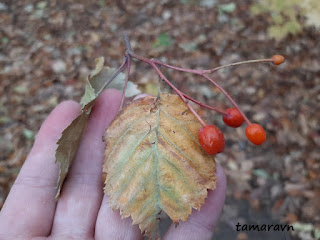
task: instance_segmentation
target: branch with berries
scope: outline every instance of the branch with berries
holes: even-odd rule
[[[200,130],[198,134],[199,143],[208,154],[213,155],[222,152],[225,146],[225,142],[223,133],[216,126],[208,124],[200,117],[190,104],[189,101],[193,102],[204,108],[215,111],[221,114],[223,120],[226,125],[235,128],[240,127],[245,121],[248,126],[245,131],[245,133],[249,141],[256,145],[261,145],[266,139],[266,134],[262,126],[256,123],[251,123],[250,121],[243,112],[238,105],[225,89],[224,89],[209,75],[221,69],[245,64],[260,63],[272,63],[275,65],[281,65],[284,61],[284,57],[280,55],[275,55],[270,58],[237,62],[217,67],[212,69],[204,70],[189,69],[170,65],[162,62],[156,59],[148,59],[138,55],[132,51],[128,37],[125,34],[124,39],[126,50],[125,56],[122,64],[116,73],[117,74],[126,69],[126,79],[121,102],[121,109],[123,105],[127,83],[129,79],[131,60],[132,58],[146,63],[152,67],[163,81],[171,87],[176,93],[183,100],[190,110],[203,126]],[[194,99],[181,91],[169,81],[167,77],[160,71],[160,66],[182,72],[186,72],[200,76],[207,80],[223,93],[230,101],[235,106],[224,110],[214,108]]]

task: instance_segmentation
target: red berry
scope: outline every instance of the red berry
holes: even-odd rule
[[[281,55],[275,55],[272,57],[273,63],[273,64],[278,65],[282,64],[284,61],[284,57]]]
[[[266,139],[266,134],[263,128],[258,124],[255,123],[248,126],[245,131],[247,137],[253,144],[257,145],[261,145]]]
[[[237,108],[228,108],[223,115],[223,120],[225,124],[231,127],[237,128],[238,127],[242,125],[244,121],[244,119],[240,112]]]
[[[208,125],[200,129],[198,136],[199,142],[202,147],[208,154],[213,155],[219,153],[223,151],[225,146],[225,142],[223,133],[215,126],[213,125]]]

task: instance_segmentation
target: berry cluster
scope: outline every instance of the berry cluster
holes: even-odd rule
[[[261,145],[266,139],[266,134],[262,126],[256,123],[252,124],[241,111],[237,105],[238,104],[233,104],[237,107],[230,108],[223,112],[219,110],[218,112],[222,113],[222,117],[223,121],[227,126],[235,128],[240,127],[246,119],[248,126],[245,131],[245,133],[249,141],[256,145]],[[198,134],[199,143],[206,152],[211,155],[215,154],[220,153],[224,150],[225,144],[224,135],[216,126],[212,125],[208,125],[204,124],[204,125],[200,130]],[[270,60],[274,65],[278,65],[284,62],[284,57],[280,55],[274,55]]]
[[[121,108],[122,108],[124,100],[126,88],[130,72],[131,58],[144,62],[151,66],[157,73],[160,79],[161,79],[173,89],[185,103],[189,109],[203,126],[198,133],[198,138],[201,146],[208,154],[213,155],[222,152],[225,146],[224,134],[214,125],[207,125],[205,121],[199,116],[190,104],[188,100],[208,109],[213,110],[222,114],[222,118],[225,124],[234,128],[240,127],[245,120],[248,125],[245,132],[247,137],[253,144],[260,145],[266,140],[266,134],[263,128],[257,123],[252,124],[240,109],[236,102],[231,97],[217,82],[212,79],[209,75],[218,70],[225,68],[244,64],[268,62],[278,65],[284,63],[284,57],[280,55],[275,55],[271,58],[265,59],[251,60],[233,63],[211,69],[205,70],[189,69],[170,65],[162,62],[156,59],[148,59],[138,55],[133,52],[127,35],[124,35],[124,40],[126,47],[126,53],[123,62],[120,67],[111,78],[110,82],[121,72],[126,68],[127,68],[126,80],[123,91],[121,103]],[[209,81],[227,97],[235,107],[227,109],[225,112],[198,101],[187,95],[174,86],[162,72],[159,67],[164,67],[178,71],[185,72],[198,75]]]

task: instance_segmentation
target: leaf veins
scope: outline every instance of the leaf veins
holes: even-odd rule
[[[119,209],[122,217],[132,217],[134,224],[139,224],[140,229],[150,238],[155,239],[159,237],[159,221],[158,214],[163,210],[176,224],[181,220],[186,221],[193,208],[199,210],[207,195],[207,189],[214,189],[216,185],[216,177],[214,173],[216,170],[215,159],[204,152],[198,142],[197,135],[201,125],[184,103],[177,95],[161,94],[159,98],[153,97],[148,97],[137,100],[126,107],[116,118],[107,130],[105,135],[106,149],[103,170],[106,174],[105,191],[110,197],[110,206],[114,209]]]

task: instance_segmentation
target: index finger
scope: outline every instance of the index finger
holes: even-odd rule
[[[58,164],[55,164],[55,151],[57,147],[56,143],[62,132],[80,112],[80,106],[76,102],[70,101],[66,101],[57,106],[48,117],[41,127],[33,147],[20,172],[8,196],[0,214],[0,238],[4,235],[4,239],[20,237],[46,236],[50,234],[52,222],[56,206],[55,198],[56,188],[56,184],[58,173]]]

